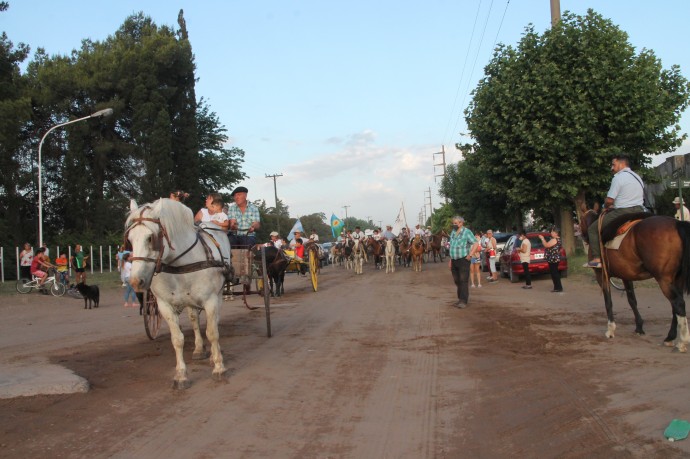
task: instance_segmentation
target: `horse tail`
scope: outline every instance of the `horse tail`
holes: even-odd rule
[[[682,259],[681,263],[680,276],[683,281],[683,289],[686,294],[690,293],[690,222],[680,221],[676,221],[676,227],[682,242]]]

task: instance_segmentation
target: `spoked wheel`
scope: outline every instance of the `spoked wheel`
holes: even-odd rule
[[[312,286],[315,293],[318,288],[318,263],[317,256],[316,258],[312,252],[309,259],[309,264],[311,279]]]
[[[18,293],[25,294],[30,293],[33,289],[33,288],[30,283],[31,281],[28,279],[19,279],[16,284],[16,289]]]
[[[258,291],[262,292],[265,308],[266,317],[267,333],[267,337],[271,337],[272,335],[270,317],[270,289],[268,280],[265,247],[261,247],[261,258],[262,274],[259,280],[263,287]]]
[[[155,296],[150,289],[149,289],[144,296],[143,316],[146,333],[150,340],[155,340],[157,337],[160,329],[161,319],[158,309],[157,301]]]
[[[53,296],[60,297],[64,295],[66,291],[66,286],[60,282],[53,282],[50,288],[50,291]]]

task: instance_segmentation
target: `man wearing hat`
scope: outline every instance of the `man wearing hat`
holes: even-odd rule
[[[296,245],[297,239],[301,239],[302,238],[301,231],[299,230],[295,230],[293,234],[293,238],[290,242],[289,245],[291,250],[294,250]]]
[[[690,212],[686,206],[684,206],[684,202],[678,197],[676,197],[673,202],[676,209],[675,220],[690,221]]]
[[[231,195],[235,202],[229,206],[228,211],[229,226],[230,230],[229,236],[231,247],[236,248],[247,248],[256,245],[256,232],[260,227],[260,216],[258,207],[247,200],[248,188],[241,186],[235,189]]]
[[[282,247],[282,241],[279,237],[279,233],[273,230],[270,234],[270,240],[269,242],[265,244],[267,248],[268,247],[272,245],[279,249]]]

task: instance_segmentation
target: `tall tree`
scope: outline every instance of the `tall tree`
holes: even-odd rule
[[[684,138],[677,123],[688,102],[690,87],[676,65],[665,71],[652,51],[644,49],[638,54],[628,40],[628,36],[610,21],[590,10],[584,17],[566,12],[560,22],[541,36],[529,26],[517,48],[499,46],[482,79],[466,112],[466,121],[476,141],[474,148],[460,147],[467,158],[471,158],[481,172],[481,189],[498,197],[505,193],[507,209],[551,214],[555,222],[561,225],[567,250],[574,247],[572,212],[579,208],[587,193],[607,188],[610,182],[609,163],[611,154],[625,152],[631,156],[634,168],[641,170],[651,161],[647,155],[668,152],[679,146]]]

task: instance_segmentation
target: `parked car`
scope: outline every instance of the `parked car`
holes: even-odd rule
[[[520,281],[520,276],[524,276],[524,270],[519,258],[518,248],[521,242],[517,235],[512,235],[506,243],[500,256],[501,263],[499,271],[503,277],[509,278],[512,283],[516,283]],[[532,275],[539,274],[549,273],[549,266],[545,258],[545,249],[539,237],[540,235],[550,240],[550,233],[546,232],[531,232],[526,235],[531,244],[531,248],[529,270]],[[567,277],[568,271],[568,264],[565,250],[561,247],[561,259],[558,266],[562,278]]]
[[[497,257],[495,261],[496,265],[496,270],[500,273],[500,256],[507,242],[515,233],[509,233],[495,232],[493,235],[496,240],[497,245],[496,254]],[[488,257],[484,257],[484,261],[483,268],[484,271],[489,271],[489,261]]]

